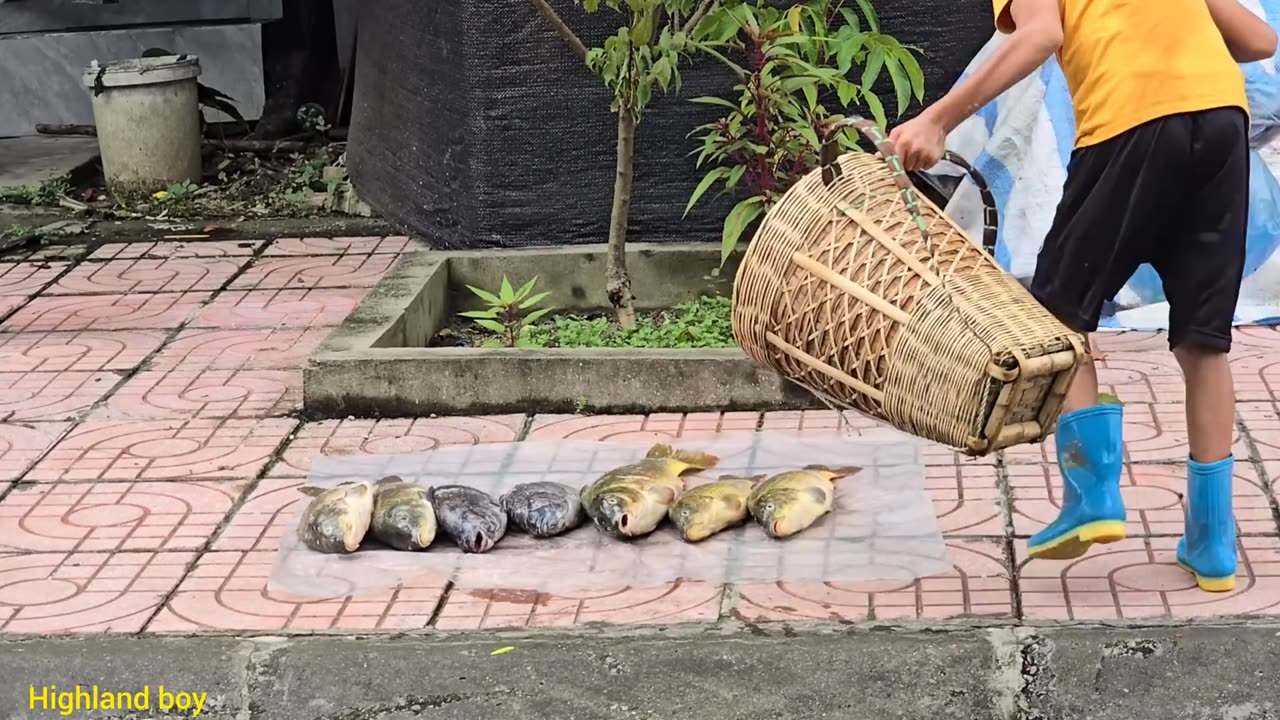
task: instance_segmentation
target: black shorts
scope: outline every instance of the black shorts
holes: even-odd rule
[[[1104,302],[1111,300],[1143,263],[1150,263],[1160,276],[1170,309],[1170,348],[1191,344],[1213,351],[1228,352],[1231,346],[1231,330],[1244,269],[1249,187],[1248,120],[1242,109],[1230,107],[1162,117],[1101,143],[1075,150],[1070,160],[1062,198],[1040,254],[1031,286],[1032,295],[1047,309],[1076,332],[1095,332]]]

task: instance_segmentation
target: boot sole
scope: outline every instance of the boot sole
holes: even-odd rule
[[[1122,521],[1099,521],[1080,526],[1049,541],[1028,548],[1028,554],[1030,558],[1061,560],[1078,558],[1084,555],[1094,543],[1107,544],[1126,539],[1126,523]]]
[[[1232,591],[1235,586],[1235,576],[1231,576],[1219,578],[1213,578],[1203,577],[1188,565],[1179,560],[1178,565],[1184,570],[1194,576],[1200,589],[1207,592],[1215,593]]]

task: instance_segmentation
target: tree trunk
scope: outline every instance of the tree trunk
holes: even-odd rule
[[[263,25],[262,36],[265,101],[262,116],[253,134],[253,139],[275,139],[297,132],[296,111],[303,105],[310,102],[321,104],[327,115],[332,114],[337,104],[341,82],[337,53],[334,11],[331,0],[283,0],[281,19]]]
[[[633,329],[636,325],[636,317],[630,279],[626,266],[626,243],[632,192],[635,131],[636,124],[634,115],[630,109],[623,107],[618,112],[616,174],[610,221],[606,270],[606,291],[610,302],[615,308],[619,324],[625,329]]]

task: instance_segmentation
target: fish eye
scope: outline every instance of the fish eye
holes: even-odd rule
[[[608,497],[607,499],[606,497],[606,503],[617,506],[618,502],[617,498],[612,497]]]
[[[770,503],[766,504],[765,509],[768,512],[772,512],[775,510],[775,506],[773,503]]]

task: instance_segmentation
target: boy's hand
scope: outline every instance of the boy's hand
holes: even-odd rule
[[[896,127],[890,133],[889,138],[900,158],[906,171],[928,170],[941,160],[945,150],[946,131],[944,126],[933,118],[933,114],[926,110],[914,119]]]

